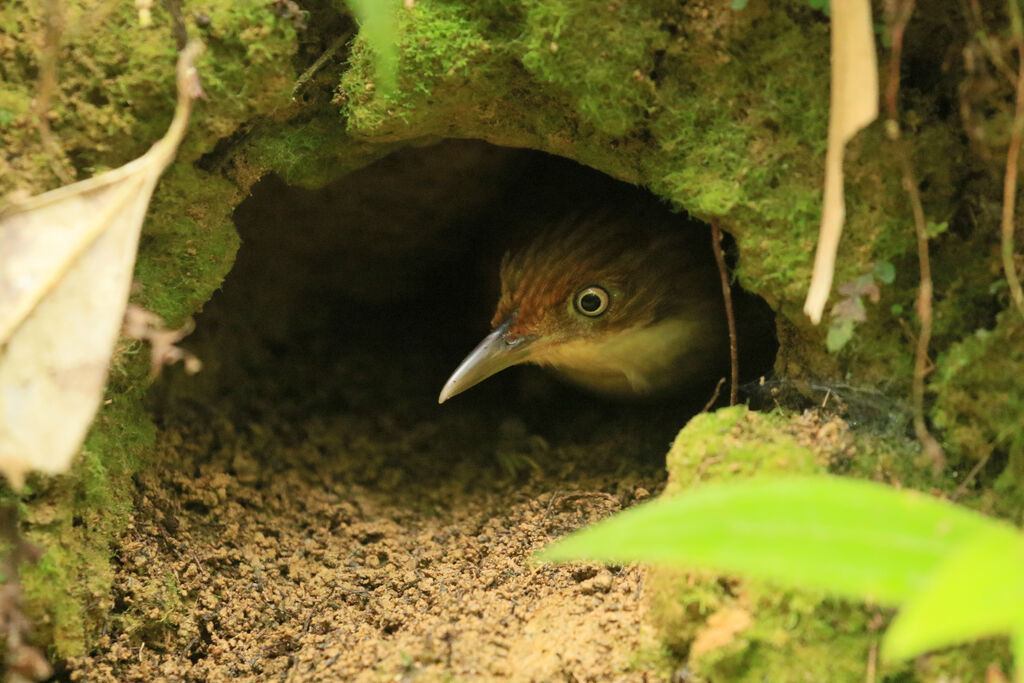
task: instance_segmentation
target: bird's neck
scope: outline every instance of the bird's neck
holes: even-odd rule
[[[530,359],[534,363],[550,367],[571,381],[597,393],[620,396],[645,396],[672,390],[714,365],[721,354],[719,334],[707,317],[691,313],[686,317],[667,318],[648,326],[638,326],[591,338],[584,338],[560,344]]]

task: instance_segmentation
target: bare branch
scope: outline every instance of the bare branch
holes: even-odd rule
[[[905,28],[913,11],[915,0],[903,0],[897,4],[895,0],[890,0],[887,4],[892,34],[892,46],[885,100],[887,116],[886,129],[902,169],[902,183],[911,205],[916,233],[919,261],[920,280],[917,309],[921,327],[917,340],[912,391],[913,422],[916,436],[937,472],[944,467],[945,457],[941,446],[928,429],[924,415],[925,378],[929,368],[928,351],[932,329],[932,307],[933,291],[926,219],[909,151],[905,142],[900,139],[898,96],[902,47]]]
[[[1019,9],[1016,0],[1008,0],[1013,30],[1013,38],[1018,58],[1018,67],[1015,82],[1015,112],[1007,156],[1001,222],[1001,252],[1003,268],[1012,298],[1019,312],[1024,316],[1024,295],[1014,261],[1014,245],[1015,213],[1018,170],[1018,163],[1024,125],[1024,33]]]
[[[731,370],[730,397],[730,406],[737,404],[739,371],[737,334],[730,287],[728,279],[728,273],[721,245],[722,235],[716,220],[711,220],[712,244],[714,253],[720,276],[723,297],[727,319],[729,333]]]

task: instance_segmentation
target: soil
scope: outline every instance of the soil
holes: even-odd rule
[[[636,567],[544,566],[531,563],[529,554],[557,537],[651,495],[661,486],[660,470],[647,466],[625,474],[587,470],[586,453],[553,445],[512,418],[501,423],[491,448],[450,458],[460,438],[450,421],[405,425],[383,409],[354,419],[348,415],[314,418],[290,429],[295,441],[255,426],[242,436],[226,424],[171,421],[162,433],[161,450],[181,466],[150,470],[138,480],[136,523],[118,550],[118,607],[138,619],[134,630],[112,614],[110,633],[99,641],[96,655],[72,663],[72,677],[87,680],[378,680],[510,678],[516,680],[646,680],[650,668],[635,662],[635,652],[653,646],[643,626],[645,570]],[[414,461],[438,458],[454,471],[452,479],[417,475],[414,464],[398,462],[405,453]],[[495,464],[502,455],[549,461],[516,473]],[[383,461],[367,463],[360,440],[373,435],[380,439],[374,447],[393,453]],[[154,585],[179,590],[183,604],[160,605],[152,596]]]
[[[152,411],[159,430],[157,453],[136,479],[134,523],[117,548],[116,605],[90,655],[65,663],[70,679],[97,681],[166,680],[643,680],[664,678],[667,670],[651,631],[644,625],[646,571],[637,567],[537,564],[530,554],[565,534],[655,495],[664,486],[664,456],[678,429],[711,392],[659,405],[625,406],[588,398],[531,368],[511,368],[439,407],[436,397],[447,376],[488,328],[494,273],[479,275],[491,263],[478,214],[503,185],[502,175],[523,168],[519,153],[450,142],[402,161],[392,158],[314,194],[267,179],[235,214],[244,245],[224,287],[205,308],[187,345],[206,365],[194,379],[172,370],[153,391]],[[398,191],[403,192],[403,224],[372,227],[396,248],[386,248],[360,228],[387,215]],[[370,289],[350,272],[361,266],[382,285]],[[472,201],[474,184],[487,189]]]

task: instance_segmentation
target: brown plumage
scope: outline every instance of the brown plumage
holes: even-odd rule
[[[507,254],[501,265],[501,294],[492,322],[492,331],[453,374],[441,394],[441,402],[506,367],[524,362],[547,366],[569,380],[598,393],[623,396],[641,396],[682,389],[694,378],[719,371],[727,357],[726,321],[707,228],[667,211],[665,207],[652,200],[606,203],[599,208],[577,211],[549,226],[523,247]]]
[[[536,237],[524,248],[506,254],[501,265],[501,296],[491,323],[494,328],[516,311],[516,320],[510,331],[522,335],[533,333],[564,334],[576,329],[599,333],[640,325],[649,325],[687,309],[704,308],[709,301],[720,308],[720,295],[714,263],[710,259],[710,240],[700,227],[658,205],[615,209],[607,207],[577,213]],[[602,286],[612,294],[616,305],[599,318],[583,320],[567,314],[564,305],[577,290],[589,284]]]

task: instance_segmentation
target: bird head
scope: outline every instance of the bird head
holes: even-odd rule
[[[676,376],[681,356],[717,336],[722,306],[709,284],[717,282],[693,229],[658,205],[657,211],[608,209],[576,214],[536,237],[523,248],[506,254],[500,267],[501,293],[489,333],[455,370],[438,397],[441,403],[508,367],[526,362],[550,367],[567,378],[602,394],[651,394]],[[705,255],[711,255],[704,237]]]

